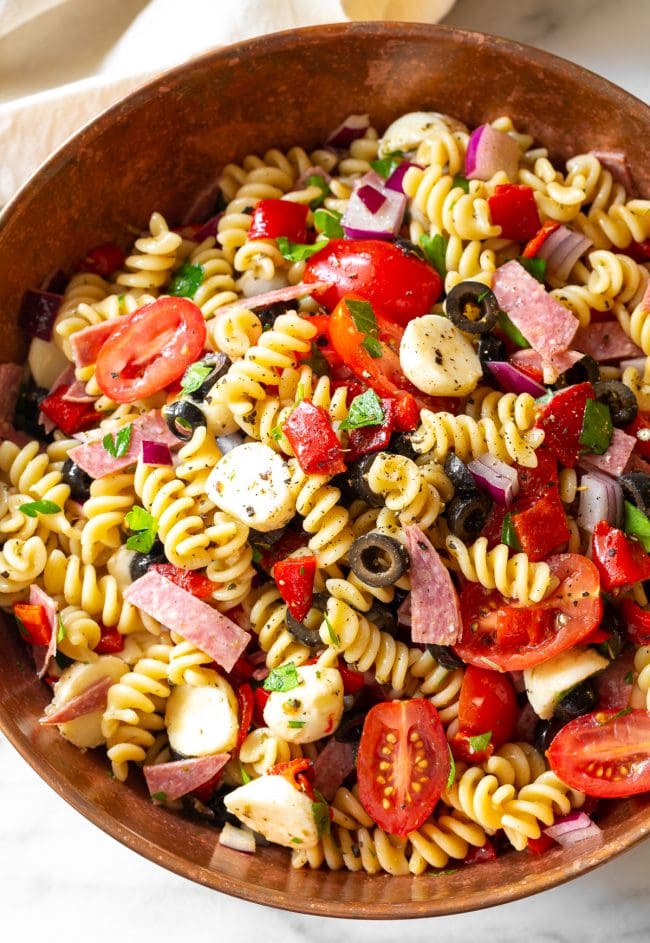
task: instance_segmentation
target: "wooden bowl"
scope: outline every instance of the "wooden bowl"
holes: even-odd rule
[[[490,36],[448,28],[393,24],[354,24],[285,32],[212,52],[161,77],[107,111],[59,150],[21,191],[0,219],[0,303],[4,360],[23,360],[27,348],[15,322],[23,292],[57,267],[67,271],[91,246],[107,241],[130,242],[155,208],[177,224],[200,192],[213,183],[222,165],[273,146],[316,145],[346,114],[368,112],[380,130],[403,111],[427,109],[447,112],[474,126],[504,113],[551,148],[553,157],[562,159],[593,148],[625,149],[640,192],[650,197],[650,164],[647,160],[650,110],[637,99],[587,71],[544,52]],[[249,857],[217,845],[217,831],[153,806],[136,774],[125,787],[110,779],[102,751],[80,753],[52,730],[36,723],[48,699],[48,690],[35,679],[29,657],[10,618],[0,630],[0,727],[33,768],[64,798],[105,831],[148,858],[180,874],[234,896],[285,909],[338,917],[399,918],[462,912],[519,898],[550,887],[583,873],[633,845],[650,829],[650,798],[637,798],[610,804],[601,822],[605,835],[601,845],[558,848],[541,857],[510,853],[492,863],[437,877],[370,877],[362,873],[293,871],[286,853],[274,847]]]

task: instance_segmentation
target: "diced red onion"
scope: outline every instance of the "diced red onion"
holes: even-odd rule
[[[581,481],[581,487],[578,512],[576,518],[579,527],[591,533],[599,521],[606,521],[613,526],[618,526],[622,520],[623,500],[622,488],[614,478],[594,472],[583,475]]]
[[[244,443],[244,438],[243,433],[235,432],[228,435],[217,437],[217,444],[223,456],[231,450]]]
[[[487,453],[469,463],[468,467],[478,485],[490,495],[496,503],[502,506],[509,507],[519,491],[519,482],[517,470]]]
[[[347,237],[354,239],[394,239],[401,227],[407,202],[406,196],[393,190],[386,189],[378,175],[368,174],[361,180],[349,199],[348,205],[342,218],[341,224]],[[365,190],[368,186],[373,187],[384,197],[384,201],[377,211],[371,212],[360,196],[360,191]]]
[[[582,234],[569,229],[562,224],[545,239],[537,253],[538,257],[547,260],[546,276],[563,282],[567,280],[572,268],[584,252],[593,245],[592,241]]]
[[[620,151],[592,150],[589,153],[596,157],[602,166],[612,174],[613,178],[624,186],[629,198],[637,195],[637,189],[631,173],[625,152]]]
[[[340,125],[331,132],[326,141],[326,143],[336,148],[346,148],[355,140],[363,136],[370,125],[369,114],[358,115],[352,114],[347,117]]]
[[[24,294],[19,314],[19,323],[22,329],[29,335],[45,341],[50,341],[53,327],[62,300],[62,296],[51,292],[28,289]]]
[[[528,393],[536,398],[545,395],[547,391],[545,387],[508,362],[496,361],[488,361],[486,365],[504,391],[518,393]]]
[[[357,194],[359,198],[365,206],[372,214],[376,214],[386,201],[386,197],[377,189],[369,185],[364,185],[358,189]]]
[[[221,831],[219,838],[219,844],[232,849],[242,852],[251,853],[255,853],[256,847],[255,836],[251,830],[236,827],[226,822]]]
[[[563,846],[569,845],[589,839],[602,837],[602,830],[583,812],[573,812],[555,821],[554,825],[544,828],[544,834],[553,839]]]
[[[484,124],[473,131],[469,138],[465,160],[465,176],[470,179],[489,180],[499,171],[505,171],[509,180],[516,181],[520,152],[519,146],[515,140],[507,134],[493,128],[488,124]]]
[[[204,222],[194,235],[193,240],[199,243],[203,242],[207,237],[216,237],[218,229],[218,224],[224,213],[218,213]]]
[[[411,597],[409,592],[397,609],[398,624],[410,627],[411,625]]]
[[[143,440],[142,445],[142,460],[144,464],[159,465],[172,465],[173,463],[170,449],[168,445],[149,440]]]
[[[415,167],[422,169],[422,165],[408,161],[404,161],[399,164],[386,180],[385,187],[399,193],[403,193],[403,182],[405,174],[410,168]]]

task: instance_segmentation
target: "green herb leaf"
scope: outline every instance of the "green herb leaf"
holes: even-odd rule
[[[330,828],[329,805],[319,791],[315,789],[314,794],[316,797],[317,801],[312,803],[312,813],[319,837],[330,832]]]
[[[259,563],[262,559],[263,555],[258,546],[252,545],[252,563]]]
[[[334,631],[330,621],[326,614],[324,615],[324,619],[326,626],[328,630],[328,634],[332,645],[337,646],[340,644],[340,639]]]
[[[376,338],[370,335],[366,335],[361,345],[369,354],[374,359],[378,359],[382,357],[383,353],[383,349],[380,341]]]
[[[401,154],[390,154],[385,157],[370,162],[371,167],[382,177],[387,179],[402,162]]]
[[[632,671],[630,671],[625,675],[624,679],[624,683],[631,685],[633,684],[633,675]]]
[[[62,614],[58,614],[58,624],[57,639],[57,643],[59,643],[65,639],[67,635],[67,631],[61,615]]]
[[[167,293],[174,296],[179,296],[193,298],[198,288],[204,282],[204,270],[201,264],[193,265],[185,263],[173,276]]]
[[[311,346],[311,354],[309,359],[301,361],[301,363],[310,366],[314,374],[318,376],[329,376],[329,365],[324,355],[316,342],[312,341]]]
[[[166,793],[167,792],[161,791],[151,794],[151,799],[156,800],[161,802],[165,802],[167,798]]]
[[[452,875],[458,872],[459,869],[455,868],[450,869],[434,870],[427,871],[426,874],[428,875],[437,877],[447,875]]]
[[[291,662],[271,670],[264,682],[263,686],[264,690],[271,692],[288,692],[299,686],[300,681],[295,664]]]
[[[309,205],[312,210],[315,210],[322,205],[325,199],[330,194],[330,189],[324,177],[320,174],[312,174],[307,180],[307,185],[319,187],[321,194],[312,200]]]
[[[518,328],[513,323],[504,311],[499,311],[497,322],[501,329],[512,342],[522,349],[530,348],[530,345]]]
[[[650,519],[643,512],[630,502],[624,501],[625,514],[624,529],[625,533],[636,537],[643,546],[646,551],[650,552]]]
[[[323,239],[313,244],[305,244],[293,243],[287,237],[281,236],[277,238],[278,248],[285,259],[293,262],[304,261],[317,253],[328,244],[328,239]]]
[[[605,403],[589,399],[586,403],[579,443],[585,447],[584,452],[596,454],[603,454],[610,445],[613,433],[613,426],[609,408]]]
[[[465,193],[469,193],[470,187],[470,183],[468,179],[462,174],[457,174],[453,176],[452,184],[452,188],[460,187]]]
[[[547,265],[547,260],[540,258],[531,258],[520,256],[516,258],[517,260],[525,270],[539,282],[544,284]]]
[[[455,760],[450,747],[448,746],[450,765],[450,770],[446,785],[446,789],[448,790],[452,788],[455,781],[456,769]]]
[[[291,838],[291,842],[295,844],[302,844],[302,839],[298,838],[300,837],[293,837]]]
[[[351,299],[347,299],[346,304],[355,326],[359,332],[366,334],[375,335],[378,333],[378,327],[374,311],[371,304],[366,301]]]
[[[501,542],[515,550],[519,551],[522,549],[514,527],[511,513],[507,512],[504,517],[503,521],[501,537]]]
[[[628,707],[620,710],[611,717],[607,722],[612,721],[616,719],[627,715],[632,712],[632,707]]]
[[[126,545],[128,549],[143,553],[148,553],[153,546],[157,534],[158,522],[152,515],[143,508],[136,505],[126,514],[125,523],[130,530],[136,532],[127,539]]]
[[[242,783],[245,785],[251,782],[251,778],[240,761],[240,774],[242,779]]]
[[[294,720],[288,720],[288,727],[294,729],[300,729],[305,726],[306,721]]]
[[[19,506],[19,510],[27,516],[34,519],[39,513],[47,515],[60,512],[62,508],[54,502],[49,500],[38,500],[26,503]]]
[[[357,396],[351,402],[347,418],[341,424],[340,428],[344,430],[354,429],[381,424],[384,420],[385,415],[379,398],[374,390],[369,389],[363,393]]]
[[[212,366],[199,361],[192,364],[186,369],[181,380],[181,388],[185,394],[189,394],[199,389],[212,370]]]
[[[277,443],[283,435],[283,430],[281,425],[277,425],[271,429],[270,435]]]
[[[104,448],[112,457],[123,457],[127,452],[130,444],[132,433],[132,424],[128,424],[117,432],[115,438],[109,433],[103,437],[102,442]]]
[[[344,231],[341,224],[342,214],[336,211],[322,208],[315,210],[314,217],[314,225],[317,231],[321,233],[329,239],[337,239],[344,237]]]
[[[470,736],[468,740],[471,751],[478,753],[486,749],[490,743],[492,735],[491,731],[475,736]]]
[[[436,269],[443,280],[447,276],[446,259],[446,255],[449,239],[438,234],[431,236],[423,233],[420,237],[419,242],[423,250],[426,259],[432,267]]]

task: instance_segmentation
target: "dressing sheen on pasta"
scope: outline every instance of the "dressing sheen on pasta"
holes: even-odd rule
[[[256,834],[290,849],[292,866],[415,876],[521,849],[565,843],[563,823],[593,838],[598,809],[585,796],[627,795],[649,788],[647,756],[609,748],[611,724],[625,738],[650,709],[650,555],[650,201],[635,197],[622,154],[587,153],[554,165],[546,149],[501,116],[477,130],[441,113],[418,112],[400,117],[381,136],[362,115],[315,151],[271,149],[223,167],[215,217],[174,227],[157,212],[129,250],[99,246],[66,282],[48,340],[34,338],[15,414],[4,416],[0,444],[0,604],[14,615],[54,696],[42,719],[80,749],[104,748],[119,782],[141,767],[154,801],[223,826],[222,842],[251,852]],[[574,727],[596,731],[559,776],[545,753]],[[167,324],[161,337],[136,314],[149,304]],[[118,365],[107,354],[127,332]],[[433,303],[412,291],[414,272]],[[166,386],[156,381],[164,346]],[[502,701],[488,695],[497,671]]]

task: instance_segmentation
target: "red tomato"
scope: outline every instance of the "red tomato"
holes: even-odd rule
[[[371,303],[376,314],[403,325],[416,317],[429,313],[442,292],[442,281],[437,271],[411,252],[406,252],[393,243],[377,240],[340,240],[331,241],[307,262],[303,278],[305,284],[322,280],[332,283],[331,287],[323,291],[314,293],[314,298],[331,311],[345,295],[352,293]]]
[[[204,575],[192,570],[188,570],[168,563],[153,564],[150,568],[158,572],[162,576],[169,580],[173,583],[200,599],[206,599],[211,595],[215,588],[215,584]]]
[[[555,840],[546,835],[543,832],[538,839],[528,838],[526,847],[529,852],[535,855],[541,855],[557,844]]]
[[[628,713],[599,711],[576,718],[561,729],[552,742],[547,754],[552,769],[564,783],[591,796],[611,798],[628,796],[650,790],[650,711],[635,710]]]
[[[522,550],[526,553],[529,559],[535,562],[544,560],[547,555],[569,540],[571,536],[567,525],[565,511],[557,489],[550,489],[528,509],[512,515],[512,524]]]
[[[611,526],[605,521],[599,521],[594,528],[592,539],[592,554],[594,562],[599,571],[603,589],[607,591],[619,587],[632,584],[650,578],[650,556],[640,544],[630,539],[620,530]]]
[[[509,677],[500,673],[468,664],[464,674],[460,692],[458,717],[460,730],[470,736],[475,736],[491,731],[491,742],[496,750],[511,738],[517,719],[518,710],[515,692]]]
[[[330,418],[325,409],[303,399],[292,411],[281,428],[291,445],[300,468],[307,474],[317,474],[334,475],[345,470],[342,447],[333,429]]]
[[[338,668],[343,684],[345,695],[353,695],[359,692],[365,685],[365,681],[363,673],[353,670],[339,659]]]
[[[103,277],[108,275],[123,266],[125,259],[125,254],[121,248],[113,244],[104,244],[91,249],[86,256],[78,266],[79,271],[90,272]]]
[[[97,358],[95,375],[101,391],[117,402],[129,403],[159,391],[182,376],[187,366],[198,359],[203,350],[206,334],[204,318],[199,308],[187,298],[165,296],[135,311],[132,315],[122,318],[119,325],[102,345]]]
[[[481,863],[496,860],[497,854],[493,844],[490,839],[486,839],[485,844],[479,847],[471,846],[464,860],[465,864],[476,863]]]
[[[521,241],[527,241],[533,239],[541,224],[532,188],[526,185],[514,184],[503,184],[495,186],[493,195],[487,198],[492,222],[501,227],[501,234],[503,238]]]
[[[366,716],[360,743],[357,764],[360,798],[364,807],[380,827],[391,834],[404,836],[420,827],[431,813],[448,779],[450,767],[449,752],[444,731],[435,707],[426,699],[416,698],[405,701],[383,702],[372,707]]]
[[[253,719],[254,707],[254,697],[252,689],[249,684],[245,683],[239,686],[236,693],[239,711],[239,731],[236,745],[236,749],[240,748],[247,735]]]
[[[624,622],[629,639],[635,646],[650,645],[650,612],[643,609],[631,599],[627,598],[621,602],[620,612]]]
[[[305,205],[282,199],[263,199],[258,202],[254,209],[250,228],[248,232],[248,239],[270,239],[283,236],[296,243],[304,243],[307,237],[306,222],[309,208]]]
[[[650,461],[650,438],[643,438],[638,435],[639,432],[646,436],[650,436],[646,430],[650,430],[650,414],[639,412],[632,423],[624,427],[624,431],[636,439],[635,452],[645,460]]]
[[[490,742],[482,749],[476,749],[476,745],[471,742],[470,734],[458,731],[449,739],[449,745],[455,761],[466,763],[472,765],[479,765],[485,763],[494,752],[494,745]]]
[[[306,792],[313,799],[314,797],[312,788],[308,778],[307,778],[312,769],[313,765],[311,760],[298,758],[292,760],[280,762],[269,768],[266,775],[278,775],[282,776],[290,782],[290,784],[300,791]]]
[[[107,627],[100,622],[101,633],[100,640],[95,649],[96,654],[110,654],[117,653],[123,650],[124,646],[124,636],[118,630],[116,626]]]
[[[594,399],[594,392],[591,383],[585,382],[567,387],[557,393],[541,407],[535,425],[545,431],[544,444],[566,467],[574,467],[585,450],[580,442],[587,400]]]
[[[291,614],[298,622],[302,622],[307,615],[312,605],[314,580],[317,566],[316,558],[312,555],[285,559],[275,564],[273,568],[273,577],[283,599],[286,603]]]
[[[555,591],[540,603],[528,605],[510,604],[496,591],[488,591],[476,583],[467,583],[460,596],[461,610],[463,617],[463,635],[454,650],[466,663],[503,671],[524,669],[538,664],[581,642],[602,620],[602,608],[598,570],[585,556],[567,553],[550,556],[547,561],[552,573],[561,581]]]
[[[48,646],[51,640],[52,630],[44,605],[38,604],[33,604],[17,602],[13,606],[14,615],[18,621],[18,626],[22,636],[33,645]]]

